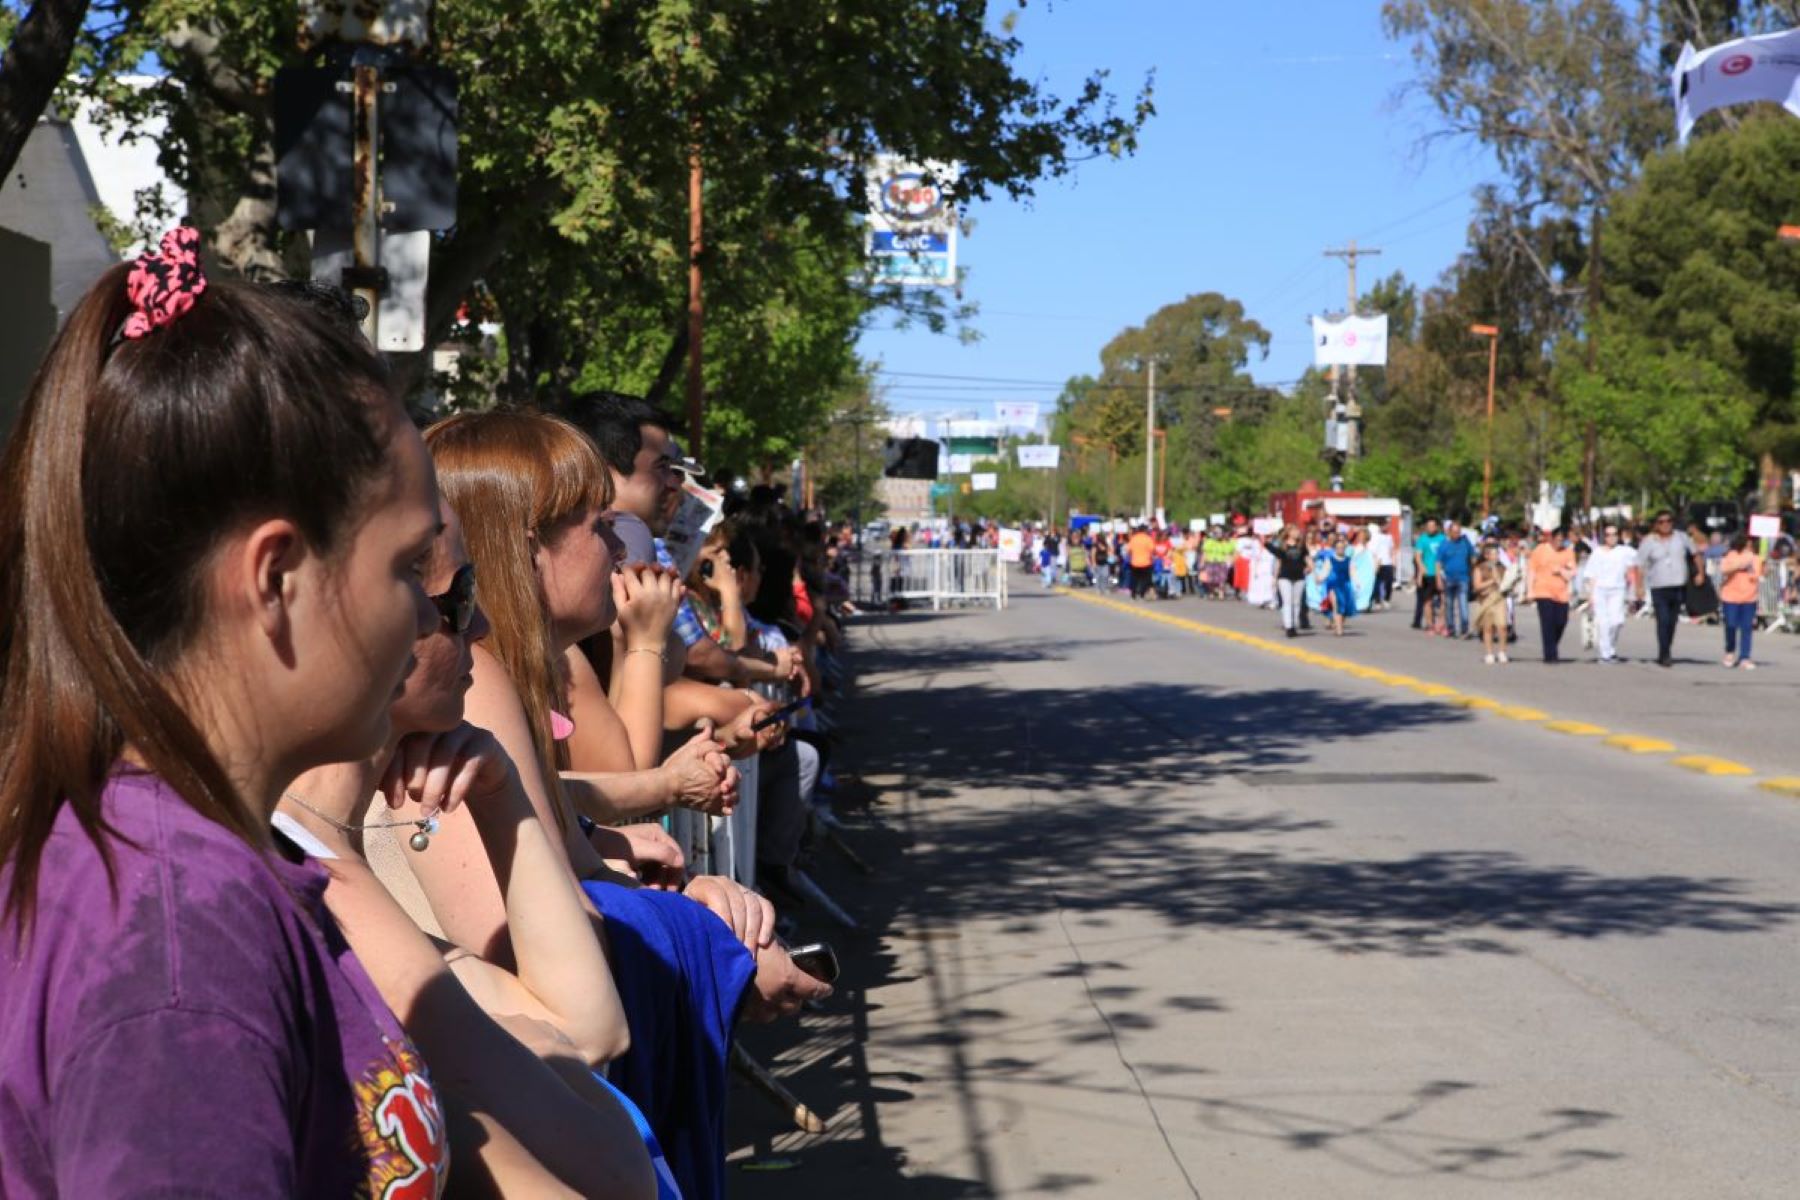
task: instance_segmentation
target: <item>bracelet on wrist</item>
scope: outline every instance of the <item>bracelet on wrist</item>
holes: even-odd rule
[[[665,665],[669,659],[666,650],[659,647],[646,647],[628,647],[625,652],[627,656],[634,653],[648,653],[657,655]]]

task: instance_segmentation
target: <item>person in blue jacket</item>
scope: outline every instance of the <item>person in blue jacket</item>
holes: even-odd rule
[[[1329,608],[1334,636],[1342,636],[1345,619],[1356,614],[1351,582],[1351,563],[1347,540],[1341,533],[1334,536],[1328,546],[1322,547],[1315,558],[1315,574],[1320,582],[1323,603]]]

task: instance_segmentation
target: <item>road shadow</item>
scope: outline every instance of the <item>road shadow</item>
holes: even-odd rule
[[[1137,1095],[1102,1091],[1052,1053],[983,1050],[984,1032],[1010,1020],[1004,982],[934,997],[929,1017],[883,1039],[933,1075],[872,1072],[864,1049],[885,987],[933,977],[951,959],[960,921],[995,920],[1039,952],[1025,972],[1082,979],[1094,1013],[1061,1016],[1043,1041],[1064,1046],[1153,1030],[1182,1038],[1229,1003],[1213,995],[1141,996],[1118,981],[1127,968],[1104,952],[1084,958],[1062,934],[1080,929],[1083,943],[1159,929],[1203,928],[1296,939],[1336,953],[1422,958],[1459,954],[1514,954],[1518,934],[1578,939],[1656,936],[1677,930],[1747,933],[1793,922],[1800,906],[1759,901],[1735,878],[1613,874],[1490,850],[1432,850],[1390,860],[1323,854],[1306,835],[1331,828],[1329,820],[1282,809],[1280,789],[1329,764],[1332,745],[1411,728],[1452,729],[1471,715],[1434,704],[1343,697],[1306,688],[1228,689],[1195,683],[1018,690],[1001,671],[982,681],[925,687],[913,672],[979,656],[988,625],[949,615],[941,639],[919,619],[896,645],[876,631],[858,644],[854,743],[844,746],[844,767],[895,782],[865,813],[849,812],[852,842],[878,873],[869,879],[822,851],[810,869],[865,925],[853,936],[809,920],[802,937],[824,936],[838,945],[846,972],[839,994],[801,1024],[745,1031],[744,1041],[834,1126],[822,1136],[797,1135],[764,1100],[739,1087],[730,1138],[737,1159],[793,1160],[792,1171],[732,1172],[731,1193],[746,1200],[845,1191],[865,1199],[996,1195],[977,1084],[1004,1080],[1067,1089],[1074,1105],[1119,1105]],[[1477,1082],[1425,1081],[1413,1095],[1313,1096],[1211,1095],[1206,1067],[1153,1060],[1136,1065],[1144,1098],[1221,1134],[1265,1140],[1285,1153],[1331,1156],[1370,1174],[1537,1180],[1617,1157],[1588,1135],[1615,1119],[1611,1113],[1552,1110],[1516,1129],[1466,1136],[1432,1116]],[[937,1104],[953,1096],[958,1108],[930,1147],[891,1144],[881,1119],[927,1090]],[[1036,1191],[1103,1194],[1104,1183],[1046,1176]],[[999,642],[992,663],[1018,661],[1016,643]],[[1391,773],[1368,782],[1384,788],[1415,786]]]

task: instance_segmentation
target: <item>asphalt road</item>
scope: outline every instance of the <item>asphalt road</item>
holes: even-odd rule
[[[821,875],[873,930],[845,943],[846,985],[826,1013],[757,1046],[834,1125],[822,1138],[783,1134],[766,1112],[735,1124],[738,1158],[790,1170],[734,1176],[734,1195],[1213,1197],[1778,1197],[1800,1195],[1800,801],[1760,788],[1792,761],[1800,638],[1777,638],[1754,676],[1711,667],[1716,630],[1684,630],[1681,667],[1484,667],[1473,649],[1407,633],[1401,613],[1366,618],[1357,637],[1281,641],[1268,614],[1194,601],[1132,606],[1034,593],[1025,585],[1007,612],[900,616],[860,631],[863,685],[853,715],[861,765],[882,795],[853,837],[880,872],[871,882],[821,860]],[[1684,754],[1741,767],[1749,774],[1711,776],[1674,765]]]

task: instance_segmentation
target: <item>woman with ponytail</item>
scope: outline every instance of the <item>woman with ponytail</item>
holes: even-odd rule
[[[438,620],[418,574],[439,528],[436,488],[425,449],[347,313],[305,292],[204,278],[194,230],[177,230],[137,263],[107,271],[74,310],[37,374],[0,468],[0,1092],[0,1195],[434,1196],[449,1165],[446,1114],[428,1071],[321,905],[324,874],[270,830],[270,816],[289,781],[318,764],[368,757],[382,745],[415,640]]]

